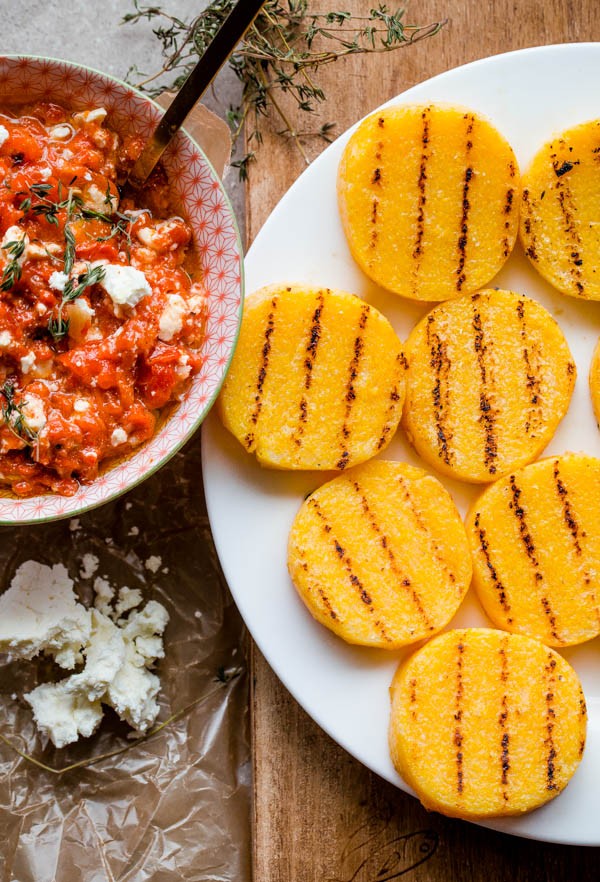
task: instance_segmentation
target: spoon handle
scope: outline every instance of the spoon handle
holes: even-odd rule
[[[140,187],[146,180],[156,165],[168,145],[196,103],[201,97],[251,25],[266,0],[239,0],[214,36],[214,37],[167,109],[153,134],[148,141],[129,175],[129,182],[135,187]]]

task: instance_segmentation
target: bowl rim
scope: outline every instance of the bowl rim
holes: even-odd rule
[[[0,526],[15,526],[40,524],[75,518],[121,497],[151,477],[180,451],[196,433],[214,405],[228,372],[239,338],[245,295],[245,278],[244,251],[236,215],[231,200],[224,187],[221,179],[202,148],[183,125],[180,130],[197,151],[209,170],[212,178],[218,182],[220,191],[231,218],[239,260],[239,304],[237,310],[237,324],[230,351],[224,364],[221,377],[208,397],[201,413],[188,429],[168,451],[160,457],[142,474],[128,481],[126,487],[112,489],[105,497],[83,504],[63,513],[58,513],[46,516],[36,515],[29,515],[21,517],[8,517],[0,511]],[[165,110],[158,102],[118,77],[108,74],[93,67],[53,56],[33,55],[18,53],[0,53],[0,65],[4,60],[21,61],[53,62],[80,71],[88,72],[117,84],[153,106],[159,113],[164,114]],[[55,498],[58,494],[42,494],[22,499],[14,497],[15,504],[31,499]],[[139,450],[134,450],[127,460],[133,460]],[[65,497],[65,499],[74,499],[80,491],[78,490],[74,497]],[[82,488],[93,485],[81,485]]]

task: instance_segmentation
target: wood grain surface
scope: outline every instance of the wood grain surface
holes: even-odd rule
[[[252,654],[253,673],[254,817],[254,882],[379,882],[399,878],[415,882],[559,882],[600,879],[597,850],[528,842],[425,812],[418,802],[369,772],[327,737],[294,701],[254,647]],[[320,78],[329,99],[321,115],[323,121],[336,120],[338,133],[377,105],[424,79],[472,60],[515,49],[552,43],[600,40],[600,18],[597,0],[412,0],[406,18],[420,24],[447,18],[446,26],[438,36],[392,54],[349,58],[321,72]],[[305,166],[295,147],[264,130],[261,162],[252,167],[247,198],[248,237],[251,242],[269,213]],[[312,0],[310,7],[319,10],[342,8],[365,13],[373,5],[371,0],[347,0],[337,5],[329,0]],[[306,145],[312,159],[324,145],[314,141]]]

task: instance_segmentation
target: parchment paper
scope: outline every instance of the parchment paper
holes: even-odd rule
[[[41,681],[66,675],[50,661],[11,663],[0,655],[0,841],[0,882],[169,882],[173,880],[243,882],[250,878],[249,835],[250,769],[247,716],[247,681],[243,626],[224,583],[212,543],[202,491],[199,435],[151,479],[120,499],[80,518],[78,523],[63,521],[47,525],[0,529],[0,592],[8,586],[18,565],[29,558],[48,564],[63,562],[74,579],[79,576],[82,555],[90,551],[101,561],[96,575],[107,576],[115,586],[141,587],[145,599],[158,599],[172,616],[165,635],[166,658],[156,668],[161,680],[159,730],[144,739],[131,740],[131,730],[108,711],[98,733],[76,745],[57,751],[36,731],[29,707],[20,696]],[[202,122],[208,112],[202,109],[200,136],[220,174],[230,151],[220,121]],[[82,600],[91,602],[93,579],[77,580]],[[156,574],[146,564],[153,556],[162,558]],[[197,119],[188,122],[187,129],[198,138]],[[34,765],[36,759],[54,771]],[[59,771],[79,762],[71,771]]]

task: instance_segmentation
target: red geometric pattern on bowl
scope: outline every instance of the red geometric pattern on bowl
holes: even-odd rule
[[[78,514],[109,501],[156,471],[188,440],[207,414],[221,386],[237,340],[243,303],[243,272],[241,244],[233,211],[217,176],[197,145],[180,131],[162,159],[168,176],[194,232],[194,243],[200,255],[209,296],[206,335],[202,348],[205,364],[173,414],[152,440],[127,460],[113,467],[91,484],[82,487],[70,498],[47,495],[21,500],[9,498],[0,499],[0,523],[34,523]],[[123,83],[104,74],[66,62],[41,58],[0,56],[0,104],[15,104],[40,100],[52,100],[75,109],[103,107],[108,111],[107,123],[123,135],[132,129],[148,138],[163,112],[152,102]]]

